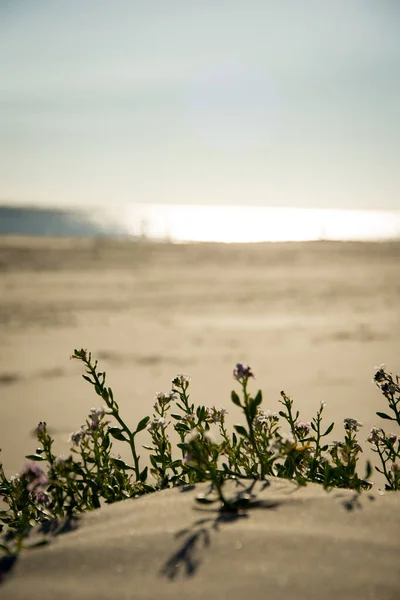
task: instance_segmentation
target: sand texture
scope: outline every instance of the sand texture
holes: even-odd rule
[[[256,507],[238,514],[224,515],[213,509],[196,510],[195,496],[208,487],[204,484],[190,491],[172,489],[105,507],[86,515],[75,524],[76,530],[55,537],[48,546],[24,551],[4,577],[0,593],[9,600],[97,599],[165,599],[182,598],[277,599],[318,600],[322,598],[348,600],[397,600],[400,590],[399,541],[400,521],[400,493],[366,494],[359,498],[348,490],[325,491],[315,484],[299,489],[292,483],[271,478],[268,483],[255,485],[252,490]],[[243,489],[239,483],[230,482],[231,495]]]
[[[24,455],[35,450],[37,444],[32,433],[39,420],[47,421],[59,454],[68,454],[68,434],[78,429],[91,407],[100,405],[90,386],[81,379],[81,364],[68,360],[74,348],[90,348],[106,372],[125,419],[134,428],[141,417],[151,413],[155,392],[170,390],[172,377],[181,372],[192,375],[191,394],[194,402],[228,408],[230,424],[243,420],[230,400],[233,367],[238,360],[251,365],[257,377],[252,389],[263,388],[264,408],[277,409],[280,389],[293,396],[304,420],[310,420],[324,399],[326,424],[337,422],[330,439],[343,439],[342,418],[353,417],[365,422],[359,439],[368,457],[365,441],[370,427],[377,424],[376,411],[385,408],[384,399],[371,381],[374,365],[386,363],[389,369],[400,373],[400,243],[310,243],[235,245],[176,245],[88,239],[77,240],[4,237],[0,239],[0,444],[5,472],[12,474],[21,470]],[[56,537],[49,546],[25,551],[11,567],[0,590],[0,597],[9,600],[31,598],[176,598],[264,598],[392,600],[400,598],[399,546],[400,522],[400,494],[379,494],[378,489],[357,502],[349,491],[335,491],[328,494],[314,485],[297,491],[292,483],[277,481],[255,493],[265,503],[236,518],[194,508],[196,491],[168,490],[100,509],[80,519],[77,530]],[[115,449],[128,459],[124,447]],[[140,443],[149,442],[144,431]]]
[[[139,419],[151,412],[155,393],[169,390],[173,376],[183,372],[192,376],[192,399],[197,403],[228,408],[231,423],[240,418],[230,400],[233,367],[238,360],[250,364],[257,376],[252,388],[262,387],[265,408],[277,409],[280,389],[294,397],[304,420],[310,420],[322,400],[326,401],[325,419],[339,423],[332,435],[334,439],[342,437],[341,419],[352,416],[364,422],[363,440],[376,422],[375,411],[383,409],[383,398],[371,382],[374,366],[385,362],[390,370],[400,370],[400,243],[291,243],[243,245],[172,245],[89,239],[5,238],[0,239],[0,444],[4,466],[10,474],[22,469],[22,457],[36,448],[32,431],[40,420],[47,421],[61,454],[68,452],[68,435],[79,428],[90,408],[100,404],[89,385],[81,379],[81,365],[68,359],[76,346],[90,349],[104,368],[127,422],[135,426]]]

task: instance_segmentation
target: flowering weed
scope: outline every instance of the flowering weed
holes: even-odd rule
[[[243,411],[244,423],[235,425],[230,432],[226,425],[227,409],[194,405],[189,397],[190,378],[184,375],[174,377],[170,391],[156,394],[152,416],[142,418],[134,430],[122,418],[111,388],[106,385],[106,373],[99,370],[97,361],[93,361],[90,352],[75,349],[72,358],[82,362],[85,369],[83,377],[93,388],[103,405],[99,408],[92,408],[80,429],[70,435],[70,454],[66,457],[56,456],[53,451],[54,441],[48,433],[46,423],[40,422],[36,429],[38,446],[34,454],[26,456],[27,462],[20,474],[8,479],[0,463],[0,495],[8,508],[0,513],[0,548],[12,555],[20,550],[34,525],[72,517],[109,503],[140,496],[160,489],[210,481],[210,493],[197,499],[201,503],[217,502],[225,510],[237,510],[246,504],[247,498],[228,499],[224,492],[224,481],[231,478],[255,480],[273,476],[295,480],[300,486],[314,481],[327,488],[344,487],[360,492],[373,486],[369,479],[372,469],[369,463],[363,477],[356,471],[362,447],[357,437],[362,424],[354,418],[345,418],[343,425],[343,439],[331,442],[325,441],[334,428],[334,423],[322,426],[322,417],[325,407],[324,401],[310,422],[301,420],[299,411],[294,409],[293,400],[285,392],[281,392],[281,410],[277,413],[262,409],[262,392],[251,393],[250,384],[255,377],[250,367],[239,363],[234,367],[233,376],[239,387],[239,393],[232,390],[231,401]],[[386,478],[386,490],[400,490],[400,437],[392,433],[386,434],[383,429],[374,426],[367,439],[379,459],[379,466],[374,468]],[[394,378],[383,365],[376,370],[374,381],[387,400],[391,414],[376,413],[381,419],[393,421],[400,425],[400,396],[399,377]],[[131,460],[126,462],[113,452],[113,440],[129,445]],[[140,434],[140,446],[148,451],[149,455],[144,466],[138,453],[137,435]],[[173,446],[170,437],[171,431],[180,441]],[[141,437],[146,435],[149,440],[146,445]]]

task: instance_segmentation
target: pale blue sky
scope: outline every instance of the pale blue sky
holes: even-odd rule
[[[62,205],[115,204],[127,202],[249,204],[322,207],[400,209],[400,2],[393,0],[97,0],[0,0],[0,201]]]

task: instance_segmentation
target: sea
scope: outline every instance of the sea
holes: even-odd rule
[[[368,241],[400,240],[400,211],[327,209],[232,205],[206,205],[142,204],[138,203],[114,207],[92,207],[84,209],[59,209],[13,206],[0,206],[0,235],[52,236],[57,237],[118,237],[142,240],[151,240],[177,243],[192,242],[214,242],[233,243],[323,240]]]

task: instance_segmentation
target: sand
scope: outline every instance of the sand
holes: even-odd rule
[[[389,369],[400,373],[400,276],[400,243],[344,243],[322,242],[239,245],[177,245],[113,240],[4,237],[0,239],[0,445],[5,469],[10,475],[22,469],[24,455],[37,447],[32,432],[40,420],[48,421],[59,454],[68,453],[68,434],[79,427],[91,407],[100,405],[91,388],[80,378],[81,364],[68,358],[76,346],[90,349],[105,369],[126,420],[133,425],[151,411],[155,392],[170,390],[172,377],[181,372],[191,375],[194,402],[228,408],[231,424],[241,418],[229,401],[234,363],[248,362],[257,376],[252,389],[263,388],[265,408],[277,409],[280,389],[293,396],[304,420],[310,420],[322,400],[326,402],[325,423],[337,422],[331,439],[343,438],[340,422],[350,416],[365,422],[359,438],[368,457],[365,439],[377,419],[375,412],[384,408],[384,399],[371,381],[375,364],[386,363]],[[312,487],[293,496],[303,501],[288,500],[273,510],[256,510],[248,517],[220,526],[195,575],[177,583],[157,575],[161,565],[176,548],[175,532],[203,516],[193,512],[193,497],[174,490],[93,512],[76,532],[58,538],[50,547],[29,552],[17,564],[4,588],[5,598],[23,598],[23,589],[42,590],[41,598],[67,595],[74,585],[74,597],[115,597],[128,598],[169,597],[178,590],[190,597],[259,596],[308,598],[325,595],[322,585],[343,598],[394,598],[394,581],[400,582],[394,549],[399,549],[398,497],[387,495],[364,503],[362,508],[350,512]],[[126,519],[129,537],[119,525],[119,518]],[[272,485],[265,493],[281,496]],[[88,571],[79,571],[80,560]]]
[[[198,510],[194,497],[206,488],[205,484],[189,491],[175,489],[162,491],[134,500],[129,500],[93,511],[74,524],[75,530],[58,536],[47,546],[24,551],[5,575],[0,594],[9,600],[97,599],[165,599],[182,598],[277,599],[397,600],[400,591],[399,542],[400,520],[400,494],[365,494],[359,499],[347,489],[328,492],[313,484],[299,489],[293,483],[271,478],[267,484],[255,486],[252,491],[259,506],[236,515],[224,515],[213,509]],[[238,489],[232,481],[231,493]]]

